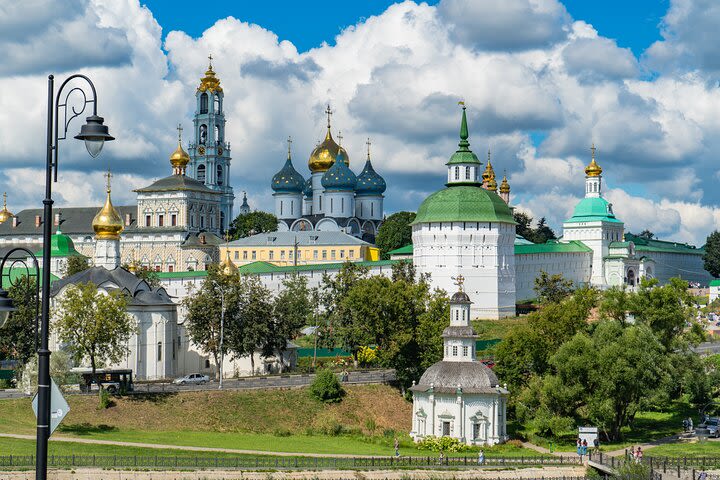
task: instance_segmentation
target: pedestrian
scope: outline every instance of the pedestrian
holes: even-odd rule
[[[397,437],[395,437],[394,441],[395,457],[399,457],[400,456],[399,449],[399,441]]]
[[[582,462],[582,442],[580,438],[578,438],[576,442],[576,449],[577,453],[580,457],[580,458]]]
[[[689,432],[693,433],[692,432],[694,427],[693,422],[691,417],[688,417],[688,422]]]
[[[629,457],[630,459],[634,459],[635,455],[635,447],[631,445],[630,448],[629,453]]]
[[[639,445],[635,453],[635,460],[638,464],[642,463],[643,455],[642,449]]]
[[[698,476],[698,480],[707,480],[707,472],[703,471],[701,471]]]
[[[593,450],[595,454],[599,453],[599,438],[596,436],[593,441]]]
[[[588,444],[586,439],[583,439],[581,448],[583,456],[588,454]]]
[[[478,465],[483,465],[485,461],[485,457],[484,450],[482,449],[480,449],[478,453]]]

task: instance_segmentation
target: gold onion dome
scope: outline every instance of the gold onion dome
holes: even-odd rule
[[[1,211],[0,209],[0,223],[2,223],[11,218],[14,216],[7,208],[7,193],[3,193],[3,207]]]
[[[220,265],[220,269],[223,274],[228,276],[237,275],[239,274],[239,268],[234,264],[230,258],[230,251],[226,249],[226,257]]]
[[[309,169],[314,173],[327,171],[332,165],[340,152],[342,152],[345,163],[349,167],[349,157],[346,150],[334,140],[331,133],[330,116],[332,114],[329,105],[325,112],[328,116],[327,131],[325,138],[312,152],[309,159],[308,164]]]
[[[504,175],[500,185],[499,189],[501,193],[508,193],[510,192],[510,188],[506,175]]]
[[[485,170],[482,175],[483,184],[487,187],[488,190],[497,191],[497,184],[494,170],[491,163],[490,158],[490,151],[488,151],[488,161]]]
[[[117,211],[112,204],[110,192],[110,176],[108,173],[108,178],[107,195],[105,203],[103,207],[95,216],[92,222],[93,229],[96,235],[96,239],[109,239],[113,240],[118,239],[124,227],[122,219]]]
[[[585,172],[587,176],[592,177],[600,176],[602,173],[602,168],[596,163],[595,158],[595,148],[594,143],[591,148],[592,158],[590,164],[585,168]]]
[[[198,87],[198,91],[205,92],[207,91],[211,93],[222,92],[223,90],[220,85],[220,81],[217,77],[212,67],[212,56],[209,56],[210,61],[208,69],[205,73],[205,76],[201,79],[201,83]]]
[[[184,151],[179,141],[177,148],[170,157],[170,161],[171,165],[175,168],[185,168],[190,161],[190,158],[187,152]]]

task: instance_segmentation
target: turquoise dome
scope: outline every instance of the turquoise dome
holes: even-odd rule
[[[616,218],[612,209],[612,205],[608,201],[601,197],[585,197],[575,207],[572,217],[565,222],[567,223],[590,222],[597,221],[601,221],[619,223],[623,223]]]
[[[313,194],[313,192],[311,178],[308,178],[305,182],[304,186],[303,193],[306,198],[312,198]]]
[[[368,158],[363,170],[357,178],[356,194],[360,196],[365,195],[381,195],[386,189],[386,183],[382,176],[376,173],[369,158]]]
[[[301,193],[305,185],[305,181],[302,175],[297,172],[293,167],[291,159],[289,157],[280,171],[273,176],[271,186],[274,191],[278,193]]]
[[[352,171],[345,162],[345,156],[341,150],[337,156],[333,164],[323,175],[321,181],[322,186],[327,190],[354,190],[357,183],[357,177]]]

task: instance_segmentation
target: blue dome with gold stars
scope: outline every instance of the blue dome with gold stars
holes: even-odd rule
[[[340,150],[333,164],[323,175],[321,181],[322,186],[327,190],[354,190],[357,183],[357,177],[348,166],[345,161],[345,154]]]
[[[300,193],[303,191],[305,184],[305,180],[302,175],[295,170],[292,164],[291,158],[289,156],[282,169],[272,177],[271,189],[278,193]]]
[[[369,158],[368,158],[363,170],[357,178],[356,194],[360,196],[367,195],[381,195],[386,189],[386,183],[383,177],[378,174],[374,169]]]

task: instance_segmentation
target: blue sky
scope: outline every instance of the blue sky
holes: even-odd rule
[[[604,179],[605,195],[630,232],[650,229],[664,238],[701,244],[720,223],[720,171],[716,159],[720,146],[720,52],[713,41],[720,29],[720,2],[714,0],[441,0],[431,3],[372,1],[261,2],[217,0],[208,5],[196,1],[138,0],[34,0],[31,15],[25,2],[10,3],[0,16],[0,48],[6,54],[0,66],[0,87],[4,92],[0,114],[0,147],[3,151],[0,191],[8,190],[11,211],[34,206],[42,190],[42,147],[44,104],[26,99],[43,99],[48,72],[60,79],[74,72],[88,73],[98,86],[100,111],[117,140],[108,145],[99,160],[90,160],[77,141],[62,145],[61,182],[57,184],[58,206],[98,205],[103,199],[103,172],[109,165],[115,173],[113,196],[120,205],[135,203],[133,190],[169,174],[168,156],[175,148],[177,123],[185,125],[185,142],[190,141],[196,89],[211,52],[225,92],[226,137],[232,146],[231,181],[238,197],[246,190],[252,207],[271,205],[270,178],[285,162],[286,137],[293,136],[293,165],[307,178],[307,157],[324,135],[324,107],[329,102],[333,107],[333,134],[342,132],[353,170],[362,169],[366,137],[372,137],[374,168],[387,179],[386,211],[415,210],[425,197],[443,186],[446,160],[456,148],[460,98],[467,103],[471,146],[484,162],[489,147],[497,174],[508,173],[513,205],[537,218],[544,216],[557,231],[581,197],[590,144],[595,143]]]

